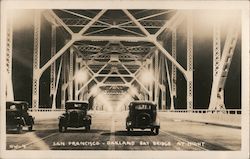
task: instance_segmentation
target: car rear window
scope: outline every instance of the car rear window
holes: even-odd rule
[[[86,103],[67,103],[66,105],[66,109],[87,109],[88,108],[88,104]]]
[[[139,104],[141,105],[136,105],[135,108],[137,110],[147,110],[151,109],[151,105],[143,104]]]

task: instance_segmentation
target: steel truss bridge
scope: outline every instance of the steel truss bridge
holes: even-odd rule
[[[181,112],[198,112],[193,107],[193,31],[194,20],[192,11],[168,10],[71,10],[62,9],[60,10],[35,10],[34,21],[33,79],[32,86],[32,111],[38,111],[57,110],[64,109],[66,100],[87,100],[94,98],[93,110],[102,110],[115,103],[120,110],[125,110],[129,102],[133,100],[150,100],[156,102],[161,110],[167,110],[166,101],[170,100],[170,110],[166,111],[179,112],[182,110],[175,110],[175,98],[177,98],[177,70],[184,76],[187,84],[185,90],[186,94],[187,107]],[[224,101],[224,89],[237,41],[239,30],[233,19],[226,36],[223,49],[221,46],[220,22],[215,22],[213,26],[213,79],[209,106],[207,110],[200,110],[199,113],[220,112],[228,113]],[[10,16],[8,20],[6,61],[7,79],[7,83],[6,96],[7,100],[14,100],[14,95],[12,81],[12,77],[13,23]],[[47,23],[51,26],[51,39],[50,58],[44,65],[41,65],[41,24],[41,19],[45,19]],[[46,70],[50,70],[50,84],[51,108],[47,109],[41,108],[39,102],[40,95],[39,91],[40,87],[40,79]],[[177,42],[178,28],[185,23],[187,31],[186,40],[186,66],[181,65],[177,60]],[[62,31],[65,41],[64,45],[58,49],[57,31]],[[167,39],[171,39],[171,50],[164,45]],[[237,114],[241,110],[231,110]],[[170,99],[166,99],[168,92]],[[57,95],[60,90],[60,96]]]

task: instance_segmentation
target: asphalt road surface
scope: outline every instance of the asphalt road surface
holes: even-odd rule
[[[152,134],[149,130],[142,130],[136,129],[131,133],[127,133],[125,126],[125,120],[127,113],[109,113],[99,112],[92,114],[92,121],[91,130],[87,131],[83,128],[69,128],[67,132],[61,134],[58,130],[58,119],[36,121],[33,132],[29,132],[25,128],[21,134],[17,134],[11,131],[7,132],[7,138],[6,149],[11,150],[91,150],[189,150],[196,151],[219,150],[231,150],[235,151],[241,149],[241,130],[239,129],[213,125],[170,119],[166,117],[163,113],[159,115],[161,126],[159,135]]]

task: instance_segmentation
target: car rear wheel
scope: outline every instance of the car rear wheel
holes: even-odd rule
[[[22,125],[18,125],[17,128],[17,132],[20,133],[22,132]]]
[[[156,128],[155,130],[155,134],[158,135],[159,133],[159,128]]]
[[[132,128],[127,128],[127,132],[130,136],[133,130]]]
[[[87,126],[85,127],[87,131],[90,131],[90,126]]]
[[[32,131],[33,127],[33,125],[30,125],[28,128],[29,131]]]
[[[59,132],[62,132],[62,126],[60,124],[59,128]]]
[[[66,132],[67,131],[67,127],[65,126],[59,125],[59,132]]]
[[[154,128],[151,128],[151,132],[153,133],[154,132]]]

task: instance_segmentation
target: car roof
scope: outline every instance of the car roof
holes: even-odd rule
[[[28,102],[26,101],[6,101],[6,103],[11,104],[24,104],[22,103],[28,104]]]
[[[156,103],[152,101],[132,101],[131,104],[149,104],[156,105]]]
[[[88,104],[90,102],[86,101],[74,100],[69,100],[65,102],[68,103],[75,103],[84,104]]]

